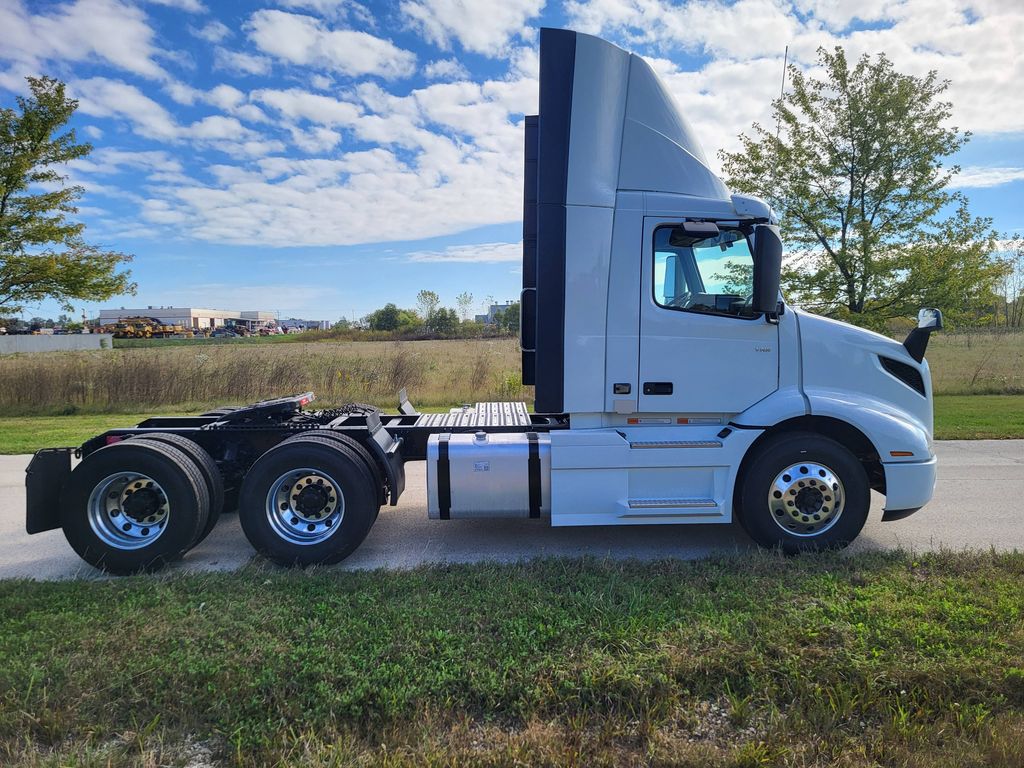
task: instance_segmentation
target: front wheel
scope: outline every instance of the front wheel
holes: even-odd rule
[[[741,525],[758,544],[793,554],[800,552],[843,548],[855,539],[865,524],[870,506],[870,488],[867,475],[860,461],[845,447],[832,439],[809,432],[782,433],[759,445],[740,482],[736,496],[736,514]]]

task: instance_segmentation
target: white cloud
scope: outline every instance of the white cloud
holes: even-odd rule
[[[149,172],[163,172],[178,173],[182,171],[182,166],[179,160],[163,150],[145,151],[128,151],[110,147],[102,147],[95,150],[86,158],[77,159],[70,164],[74,171],[103,174],[112,174],[121,172],[127,169]]]
[[[263,75],[270,71],[271,61],[266,57],[227,49],[219,47],[214,50],[214,61],[217,68],[237,73],[249,75]]]
[[[102,78],[92,78],[72,83],[74,93],[80,100],[80,110],[85,114],[122,120],[128,123],[137,135],[169,143],[185,141],[216,149],[240,158],[258,157],[285,149],[284,143],[278,140],[265,138],[259,133],[242,125],[236,117],[221,115],[211,115],[195,121],[188,125],[180,124],[170,112],[134,86],[121,81]]]
[[[82,129],[85,134],[90,138],[95,139],[100,139],[103,137],[104,133],[102,129],[96,126],[91,125],[87,125]]]
[[[431,80],[445,80],[468,79],[470,76],[468,70],[457,60],[452,58],[433,61],[429,63],[424,67],[423,72],[424,77]]]
[[[217,43],[221,42],[232,34],[230,29],[220,21],[214,20],[199,28],[190,27],[189,30],[195,37],[210,43]]]
[[[306,10],[328,19],[337,19],[350,17],[372,27],[375,22],[372,12],[365,6],[352,0],[278,0],[278,5],[295,10]]]
[[[421,33],[426,40],[447,49],[455,39],[464,49],[494,57],[503,55],[513,37],[518,36],[528,39],[533,35],[526,22],[540,13],[546,0],[504,0],[498,3],[487,3],[476,0],[403,0],[399,8],[412,27]]]
[[[362,111],[357,105],[328,96],[308,92],[297,88],[285,90],[264,89],[251,92],[251,96],[253,100],[261,103],[292,120],[304,120],[328,126],[345,126],[354,125]]]
[[[208,9],[198,0],[145,0],[145,2],[155,5],[165,6],[182,10],[191,13],[205,13]]]
[[[389,79],[408,76],[414,72],[416,55],[396,46],[392,42],[361,31],[328,27],[317,18],[274,10],[261,10],[254,13],[247,24],[249,37],[262,52],[293,64],[336,72],[353,77],[373,75]]]
[[[161,140],[177,139],[180,129],[171,113],[161,105],[141,92],[137,87],[118,80],[97,77],[73,82],[71,86],[73,93],[80,101],[79,109],[82,113],[99,117],[109,117],[128,121],[136,133],[146,137]]]
[[[164,71],[153,59],[161,53],[153,43],[154,34],[141,10],[118,0],[81,0],[43,12],[28,10],[21,0],[5,0],[0,6],[0,60],[13,61],[36,71],[43,69],[42,62],[63,61],[75,62],[102,61],[116,68],[151,78],[164,78]]]
[[[522,241],[518,243],[490,243],[448,246],[444,251],[419,251],[408,254],[408,259],[415,262],[480,263],[511,262],[518,262],[522,260]]]
[[[972,166],[963,168],[952,180],[951,186],[955,188],[981,188],[998,186],[1017,181],[1024,180],[1024,168],[1018,167],[986,167]]]
[[[863,54],[886,53],[899,71],[922,76],[932,69],[953,82],[945,97],[954,104],[953,124],[980,134],[1024,130],[1024,91],[1017,87],[1024,76],[1024,58],[1017,53],[1024,34],[1024,14],[1017,0],[736,0],[695,0],[684,3],[671,0],[571,0],[567,4],[568,26],[657,51],[667,59],[676,50],[707,54],[712,59],[696,72],[670,69],[665,79],[700,137],[714,166],[718,148],[736,149],[736,134],[749,130],[752,121],[769,122],[771,99],[778,96],[784,48],[789,45],[789,61],[814,74],[818,47],[844,46],[851,61]],[[858,20],[871,26],[859,30],[849,25]]]

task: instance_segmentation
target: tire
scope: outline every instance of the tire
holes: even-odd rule
[[[179,435],[168,433],[145,433],[133,439],[151,440],[174,446],[187,455],[196,465],[202,474],[210,499],[208,519],[193,547],[204,540],[214,528],[224,507],[225,499],[225,491],[222,475],[214,460],[204,448],[192,440]]]
[[[202,474],[190,457],[174,446],[150,440],[128,440],[104,447],[87,456],[74,470],[62,495],[61,522],[66,539],[83,560],[104,571],[121,574],[158,570],[168,563],[181,558],[193,545],[206,523],[209,511],[209,495]]]
[[[302,440],[309,437],[316,437],[333,441],[348,448],[353,453],[357,455],[373,478],[379,504],[384,503],[384,496],[385,482],[383,472],[375,459],[365,447],[353,438],[341,433],[325,429],[302,434],[289,438],[289,442]]]
[[[373,477],[357,454],[339,441],[314,435],[304,435],[280,443],[260,457],[250,469],[242,485],[239,508],[239,518],[246,537],[259,553],[276,563],[287,566],[303,566],[338,563],[357,548],[372,527],[379,505]]]
[[[780,549],[788,554],[844,548],[855,539],[865,524],[870,506],[870,489],[868,477],[861,463],[847,448],[832,439],[810,432],[781,433],[759,445],[739,482],[736,494],[736,516],[747,533],[761,546]]]

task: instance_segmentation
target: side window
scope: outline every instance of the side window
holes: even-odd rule
[[[740,229],[721,226],[718,236],[701,239],[688,235],[677,227],[665,226],[656,229],[654,235],[654,297],[657,304],[668,309],[709,313],[740,317],[753,317],[749,301],[753,283],[753,262],[747,238]]]

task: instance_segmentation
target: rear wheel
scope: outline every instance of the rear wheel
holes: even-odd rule
[[[277,563],[288,566],[337,563],[353,552],[369,532],[379,506],[373,477],[360,457],[348,446],[335,440],[314,435],[304,435],[285,441],[266,452],[250,469],[242,485],[239,508],[239,518],[247,538],[258,552]]]
[[[842,548],[854,540],[865,524],[870,506],[870,489],[867,475],[861,463],[849,450],[834,440],[809,432],[779,434],[761,444],[741,479],[737,494],[737,518],[748,534],[762,546],[781,549],[787,553]]]
[[[172,433],[146,433],[135,439],[151,440],[174,446],[187,455],[201,472],[210,498],[209,514],[205,524],[193,546],[205,539],[214,528],[224,507],[225,493],[223,479],[215,461],[204,448],[192,440]]]
[[[119,574],[157,570],[169,562],[181,558],[191,547],[206,523],[209,509],[209,495],[201,473],[189,456],[172,446],[154,441],[131,440],[109,445],[87,456],[72,473],[62,497],[61,521],[64,534],[72,548],[86,561],[100,569]]]

